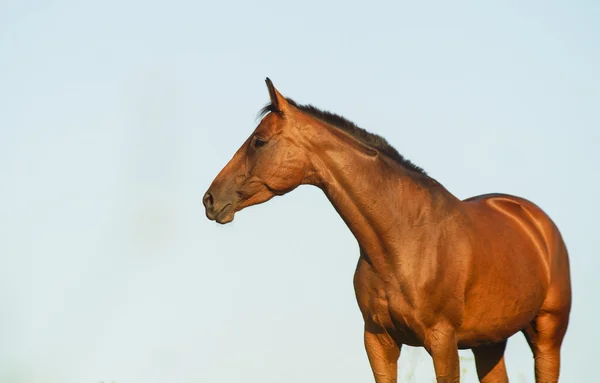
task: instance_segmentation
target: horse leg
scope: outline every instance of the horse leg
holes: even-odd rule
[[[523,332],[532,350],[535,360],[535,375],[536,383],[556,382],[558,381],[560,366],[560,349],[567,327],[568,316],[560,315],[548,312],[541,312]]]
[[[449,326],[438,326],[428,330],[425,335],[425,347],[432,357],[437,381],[439,383],[459,383],[460,375],[460,370],[458,352],[458,344],[455,329]]]
[[[397,383],[397,365],[400,354],[401,345],[398,345],[385,330],[369,328],[366,325],[364,335],[364,342],[368,357],[374,376],[376,383]]]
[[[504,353],[506,345],[506,341],[504,341],[499,343],[488,345],[479,346],[472,349],[475,359],[476,367],[479,380],[484,383],[508,383],[508,379],[504,359]]]

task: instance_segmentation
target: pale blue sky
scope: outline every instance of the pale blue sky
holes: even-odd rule
[[[354,238],[319,189],[304,186],[286,196],[237,214],[235,223],[221,227],[205,218],[200,198],[212,180],[257,124],[256,113],[269,98],[263,80],[268,75],[284,95],[334,111],[381,135],[460,198],[488,192],[506,192],[529,198],[545,209],[561,228],[571,255],[574,301],[571,324],[563,348],[563,382],[579,382],[596,375],[600,281],[598,277],[600,238],[598,234],[600,142],[600,3],[591,1],[415,2],[271,2],[23,1],[4,1],[0,5],[0,228],[0,381],[33,383],[160,382],[368,382],[373,380],[362,342],[362,320],[354,298],[352,275],[359,255]],[[533,359],[520,333],[510,340],[506,358],[512,382],[533,382]],[[434,373],[430,357],[421,349],[404,349],[399,376],[430,382]],[[462,352],[467,381],[474,381],[475,372],[469,351]]]

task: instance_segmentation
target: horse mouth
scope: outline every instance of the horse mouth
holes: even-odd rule
[[[226,224],[232,221],[233,221],[235,212],[231,203],[229,203],[219,212],[215,218],[215,221],[220,224]]]

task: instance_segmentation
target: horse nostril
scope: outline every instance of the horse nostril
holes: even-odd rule
[[[212,194],[209,192],[207,192],[203,198],[203,203],[206,208],[212,208],[214,201]]]

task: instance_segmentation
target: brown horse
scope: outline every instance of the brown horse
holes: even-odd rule
[[[566,248],[558,228],[538,206],[522,198],[494,193],[460,201],[421,169],[405,159],[381,137],[367,132],[340,116],[284,98],[266,78],[271,104],[264,108],[262,121],[216,178],[203,198],[207,217],[222,224],[232,221],[237,211],[291,191],[301,184],[315,185],[323,191],[356,238],[360,247],[360,256],[354,278],[356,297],[365,322],[364,342],[376,383],[397,382],[397,360],[403,344],[424,347],[432,357],[438,382],[459,382],[458,348],[472,348],[478,375],[481,382],[504,382],[508,380],[503,357],[507,338],[520,331],[524,333],[534,355],[536,382],[557,382],[559,375],[560,347],[568,325],[571,302],[569,262]]]

